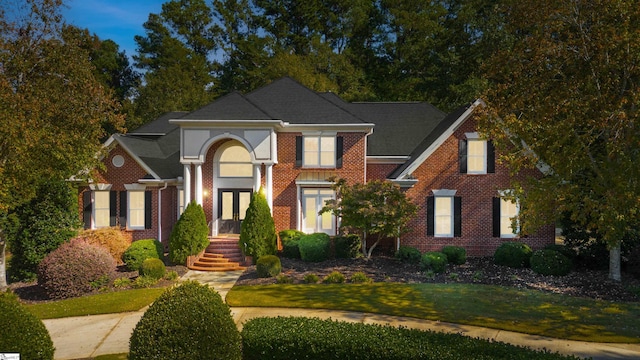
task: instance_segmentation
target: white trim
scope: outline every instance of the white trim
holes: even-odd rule
[[[471,132],[469,133],[465,133],[465,137],[469,140],[484,140],[479,134],[478,132]]]
[[[142,184],[135,183],[131,184],[124,184],[125,189],[128,191],[143,191],[146,189],[146,185]]]
[[[413,162],[397,176],[398,180],[404,178],[412,173],[426,161],[451,135],[468,119],[477,106],[487,106],[481,99],[477,99],[459,118],[428,147],[423,153],[418,156],[414,162]]]
[[[89,184],[89,188],[93,191],[108,191],[111,189],[112,185],[113,184],[98,183],[94,183],[96,184]]]
[[[442,189],[433,189],[432,192],[435,197],[454,197],[457,191],[458,190]]]

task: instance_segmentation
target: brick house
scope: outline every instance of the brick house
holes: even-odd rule
[[[423,251],[439,250],[444,245],[464,246],[470,256],[492,255],[498,245],[515,237],[510,218],[517,214],[518,206],[500,197],[508,190],[510,181],[508,170],[496,162],[492,143],[478,137],[472,115],[480,100],[447,115],[425,102],[363,103],[347,103],[334,94],[314,92],[289,78],[283,78],[248,94],[231,93],[193,112],[171,112],[130,133],[113,135],[105,144],[109,151],[104,160],[105,170],[89,184],[81,184],[79,188],[81,215],[86,228],[118,226],[126,230],[133,240],[157,237],[167,246],[171,230],[188,201],[195,201],[203,206],[212,235],[237,234],[252,193],[263,186],[278,230],[298,229],[308,233],[317,232],[336,233],[338,220],[329,214],[317,215],[324,202],[334,196],[328,177],[335,176],[344,178],[350,183],[379,179],[387,179],[400,185],[420,208],[409,232],[392,245],[411,245]],[[554,228],[550,226],[537,233],[520,239],[535,249],[554,242]],[[533,172],[519,176],[540,176]]]

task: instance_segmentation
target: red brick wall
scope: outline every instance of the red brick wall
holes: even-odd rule
[[[126,191],[124,184],[134,184],[148,173],[142,167],[119,146],[115,146],[104,159],[105,170],[98,173],[94,178],[94,183],[100,183],[111,184],[111,191]],[[162,229],[163,243],[168,243],[170,232],[177,219],[177,192],[176,187],[172,186],[162,191]],[[158,238],[158,187],[147,186],[146,190],[152,191],[152,224],[151,229],[137,230],[128,230],[124,229],[127,234],[133,241],[141,239],[154,238]],[[81,221],[83,214],[83,193],[90,188],[87,186],[80,186],[78,194],[79,214]],[[124,165],[119,168],[115,167],[112,163],[112,158],[117,155],[121,155],[125,160]],[[118,196],[117,205],[117,214],[120,214],[120,202]],[[122,228],[127,224],[119,224]]]
[[[273,168],[273,214],[277,231],[297,228],[297,197],[295,180],[302,171],[330,171],[345,179],[351,184],[364,181],[365,157],[365,133],[353,133],[349,132],[336,134],[343,137],[343,166],[339,169],[316,169],[295,167],[296,143],[296,136],[301,136],[301,133],[278,133],[278,163]]]
[[[492,256],[498,245],[505,241],[513,241],[513,239],[494,238],[492,228],[492,198],[498,196],[498,190],[505,190],[510,188],[510,180],[509,173],[505,166],[496,161],[496,172],[491,174],[478,175],[460,174],[458,160],[458,140],[465,138],[465,132],[475,132],[475,120],[468,120],[438,148],[413,174],[415,178],[419,179],[415,186],[407,190],[407,194],[419,207],[416,218],[410,224],[411,232],[402,236],[401,241],[403,245],[416,247],[423,252],[428,251],[439,251],[444,245],[452,245],[464,247],[469,256]],[[432,189],[446,189],[457,190],[456,195],[461,197],[462,205],[462,236],[451,238],[439,238],[427,236],[426,203],[427,196],[432,196]],[[554,242],[555,231],[552,225],[542,229],[536,234],[520,239],[535,249],[539,249],[545,245]],[[519,175],[520,178],[541,175],[536,171],[530,171]]]
[[[367,181],[379,179],[380,180],[386,179],[394,170],[400,166],[400,164],[367,164],[366,171],[367,171],[366,178],[367,176]]]

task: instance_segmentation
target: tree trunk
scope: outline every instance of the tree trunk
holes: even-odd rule
[[[0,253],[1,251],[0,258],[0,291],[4,291],[7,287],[8,286],[7,282],[6,271],[6,254],[5,250],[6,246],[6,242],[1,237],[1,230],[0,232]]]
[[[615,243],[617,244],[611,246],[609,252],[610,250],[609,278],[615,281],[621,281],[621,246],[620,242]]]
[[[371,258],[372,252],[378,244],[380,241],[380,237],[378,237],[378,239],[369,249],[366,255],[366,259],[369,260]]]
[[[365,230],[363,233],[363,236],[361,242],[362,246],[361,247],[362,253],[365,258],[367,257],[367,252],[366,248],[367,240],[367,235]]]

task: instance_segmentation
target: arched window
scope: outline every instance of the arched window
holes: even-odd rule
[[[232,141],[222,149],[222,152],[220,156],[218,167],[218,177],[253,177],[253,166],[251,162],[251,158],[249,153],[241,143],[237,141]]]

